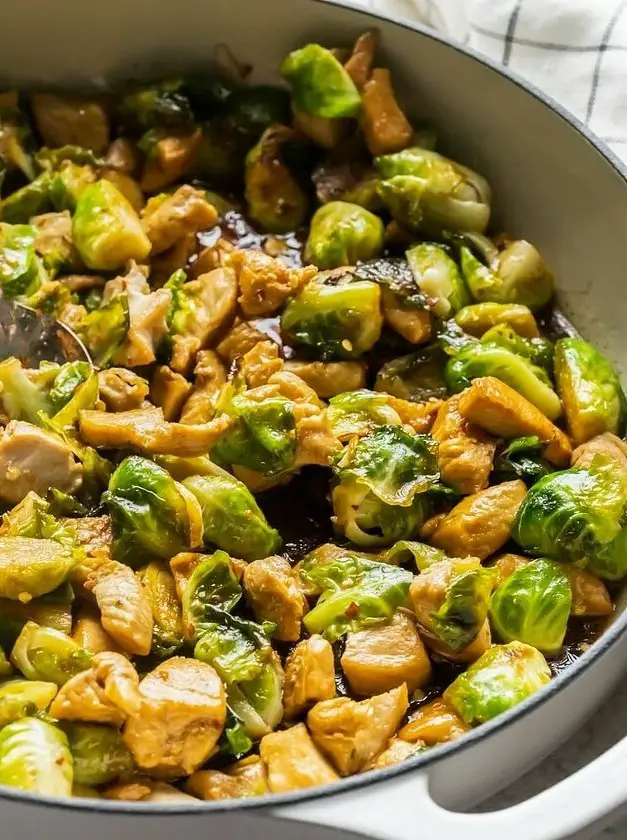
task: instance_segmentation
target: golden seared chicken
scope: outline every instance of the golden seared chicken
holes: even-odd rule
[[[300,269],[288,268],[284,263],[261,252],[249,251],[236,251],[228,258],[227,265],[235,271],[240,292],[238,302],[242,311],[247,318],[268,316],[273,314],[285,303],[288,298],[294,295],[315,276],[317,270],[313,265]]]
[[[94,654],[106,652],[125,653],[121,648],[104,629],[98,611],[87,605],[81,607],[72,629],[71,638],[84,649]]]
[[[259,750],[260,756],[267,769],[269,790],[274,793],[283,793],[337,781],[339,777],[331,765],[317,747],[303,723],[298,723],[288,729],[274,732],[264,736],[260,743]]]
[[[287,657],[285,667],[285,679],[283,691],[283,701],[286,719],[292,719],[299,716],[317,702],[333,698],[336,693],[334,657],[332,648],[328,641],[315,634],[300,642]]]
[[[325,399],[347,391],[357,390],[365,387],[366,370],[363,364],[359,362],[312,362],[291,360],[285,362],[285,370],[298,376],[315,391],[319,398]]]
[[[157,139],[151,154],[145,161],[141,179],[141,186],[147,193],[157,193],[176,181],[192,168],[194,158],[202,139],[202,133],[199,128],[190,133],[161,137]]]
[[[259,342],[241,357],[239,364],[239,369],[246,381],[247,387],[253,389],[267,384],[271,376],[284,369],[285,364],[280,355],[278,345],[269,339]]]
[[[142,212],[142,224],[145,232],[152,245],[152,254],[158,254],[168,249],[179,239],[188,233],[212,227],[218,218],[215,209],[206,199],[203,192],[185,184],[170,195],[158,196],[150,200]]]
[[[103,153],[109,144],[110,132],[109,121],[103,104],[95,100],[73,95],[64,95],[46,92],[47,93],[32,93],[30,100],[34,118],[39,132],[45,145],[49,147],[77,146],[86,148],[98,154]]]
[[[589,468],[596,456],[612,459],[622,470],[627,471],[627,444],[624,440],[609,432],[605,432],[580,445],[573,451],[571,465],[580,468]]]
[[[159,665],[140,682],[141,713],[127,720],[124,730],[124,739],[131,751],[138,767],[160,778],[175,778],[193,773],[207,760],[221,735],[226,717],[226,699],[223,685],[215,670],[205,663],[181,657],[173,657]]]
[[[450,397],[440,408],[432,429],[433,437],[439,442],[438,455],[440,471],[443,480],[461,494],[472,494],[484,489],[488,486],[490,474],[496,449],[496,441],[480,428],[465,419],[459,412],[459,396]]]
[[[151,398],[153,403],[162,409],[165,421],[174,421],[178,420],[185,403],[192,390],[192,385],[180,374],[173,371],[165,365],[156,367],[151,383]]]
[[[424,745],[418,742],[412,743],[395,736],[389,742],[388,746],[363,769],[368,770],[373,770],[380,769],[394,765],[413,757],[417,755],[425,749]]]
[[[606,584],[600,579],[584,569],[580,569],[573,566],[565,566],[564,571],[568,577],[572,592],[571,615],[581,617],[599,617],[611,615],[614,609]]]
[[[200,350],[197,355],[197,360],[194,369],[194,381],[192,389],[182,407],[180,418],[180,423],[196,425],[208,422],[213,416],[215,412],[215,400],[222,387],[226,382],[226,369],[216,352],[212,350]]]
[[[445,743],[458,738],[471,728],[458,716],[452,708],[439,699],[420,707],[417,711],[411,714],[408,721],[399,731],[399,738],[411,742],[421,742],[428,747],[441,743]]]
[[[145,379],[134,372],[125,368],[111,368],[98,372],[99,396],[108,411],[126,411],[141,408],[149,393],[149,384]]]
[[[220,770],[200,770],[192,774],[185,783],[185,788],[188,793],[203,800],[216,800],[263,795],[269,791],[267,777],[266,764],[257,756],[250,756]]]
[[[298,584],[298,580],[288,561],[278,556],[272,556],[249,563],[245,569],[243,579],[244,587],[256,617],[260,621],[268,620],[277,625],[273,636],[281,641],[297,641],[301,634],[302,619],[307,607],[307,602]]]

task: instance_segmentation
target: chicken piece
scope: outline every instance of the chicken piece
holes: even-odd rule
[[[285,793],[310,787],[328,784],[339,780],[339,776],[317,748],[303,723],[299,723],[288,729],[267,734],[261,739],[259,750],[261,759],[267,767],[268,787],[272,793]]]
[[[432,429],[432,435],[439,442],[438,461],[441,479],[462,495],[475,493],[488,487],[497,441],[488,436],[485,431],[464,418],[459,411],[460,396],[456,395],[447,400],[440,408]]]
[[[259,251],[243,250],[233,252],[226,262],[235,271],[240,291],[238,301],[246,318],[269,316],[277,312],[289,297],[293,296],[317,274],[316,266],[306,266],[302,268],[291,268],[281,261],[273,258]]]
[[[425,403],[415,403],[399,398],[387,394],[387,404],[396,411],[400,418],[403,425],[409,427],[410,431],[420,434],[429,432],[433,425],[438,412],[443,404],[440,400],[432,399]]]
[[[29,99],[37,128],[45,146],[56,148],[68,145],[72,145],[90,149],[97,154],[103,153],[109,144],[110,130],[108,117],[102,104],[95,100],[75,95],[62,95],[54,93],[33,93]]]
[[[293,402],[296,422],[304,417],[318,414],[326,406],[318,397],[315,391],[299,377],[285,370],[281,370],[271,376],[268,380],[268,384],[277,388],[280,395]]]
[[[383,68],[375,68],[362,90],[362,101],[360,121],[368,149],[373,156],[383,155],[400,151],[410,145],[414,134],[413,129],[396,100],[391,81],[390,71]]]
[[[443,517],[430,537],[428,542],[454,557],[465,557],[470,555],[483,560],[498,551],[510,537],[513,524],[519,508],[526,494],[525,484],[520,480],[516,480],[489,487],[465,498]]]
[[[166,187],[180,179],[189,172],[202,139],[202,132],[199,127],[192,134],[167,136],[157,140],[150,154],[146,159],[140,183],[143,190],[150,194],[158,193]]]
[[[428,655],[415,627],[415,623],[405,612],[396,612],[389,623],[375,626],[349,634],[341,660],[342,669],[353,692],[358,695],[371,696],[384,693],[405,683],[409,692],[427,684],[431,677],[431,666]]]
[[[573,451],[571,465],[580,468],[588,468],[596,456],[600,455],[605,456],[613,460],[622,469],[627,471],[627,443],[612,433],[606,432],[592,438],[579,446]]]
[[[106,652],[114,652],[124,655],[122,650],[103,628],[98,613],[89,606],[82,606],[72,629],[71,638],[86,650],[94,654]]]
[[[295,470],[304,465],[315,465],[328,467],[341,449],[341,444],[332,431],[326,411],[297,421],[296,432],[297,441],[295,458],[291,469]]]
[[[235,314],[237,291],[237,285],[234,272],[228,268],[219,268],[185,284],[185,292],[194,299],[193,311],[186,321],[184,334],[172,336],[173,348],[171,363],[172,370],[183,374],[187,373],[196,352],[207,347],[222,331],[228,327]]]
[[[226,370],[218,355],[212,350],[200,350],[197,355],[194,371],[195,378],[193,387],[181,410],[180,422],[184,424],[202,424],[211,420],[215,412],[214,401],[226,381]]]
[[[88,291],[95,288],[100,288],[105,285],[106,280],[103,276],[88,274],[90,275],[72,274],[60,277],[59,281],[72,293]]]
[[[100,612],[102,625],[105,631],[126,651],[132,654],[146,655],[150,652],[152,639],[153,617],[149,600],[139,580],[127,565],[111,560],[101,564],[89,576],[84,585],[86,590],[93,593]]]
[[[235,361],[243,356],[259,342],[266,340],[266,336],[255,327],[254,323],[236,318],[230,330],[217,346],[216,350],[229,367]]]
[[[507,384],[493,377],[483,377],[474,380],[469,388],[460,395],[458,407],[462,416],[497,437],[508,439],[524,436],[537,436],[545,446],[544,457],[557,466],[567,466],[573,449],[566,435],[549,420],[540,410]]]
[[[358,37],[353,48],[352,53],[344,65],[345,69],[357,87],[361,90],[366,84],[370,78],[374,62],[375,54],[379,40],[379,34],[377,30],[373,29],[366,32]]]
[[[470,664],[478,659],[490,647],[492,642],[490,625],[488,620],[486,619],[475,638],[464,648],[461,651],[455,652],[438,640],[434,639],[425,638],[425,643],[435,658],[442,659],[457,664]]]
[[[192,389],[192,384],[185,379],[181,374],[173,372],[166,364],[156,367],[151,384],[151,400],[156,406],[161,408],[166,421],[175,421],[180,415],[182,408]]]
[[[79,415],[79,425],[81,436],[85,443],[95,447],[118,448],[134,448],[144,453],[186,456],[205,455],[231,424],[233,420],[224,416],[203,425],[189,425],[165,422],[161,408],[149,408],[113,413],[94,410],[82,410]]]
[[[358,390],[365,387],[366,379],[366,367],[363,362],[353,361],[329,362],[308,362],[295,360],[284,362],[285,370],[298,376],[315,391],[319,398],[325,399],[347,391]]]
[[[382,293],[382,304],[384,320],[392,329],[412,344],[416,345],[426,343],[431,339],[433,332],[433,326],[430,312],[426,310],[404,308],[400,297],[389,289],[383,288]]]
[[[229,255],[235,250],[235,245],[221,236],[216,242],[203,248],[198,253],[188,269],[188,274],[191,279],[194,279],[217,268],[225,266]]]
[[[198,241],[195,233],[189,233],[180,238],[169,248],[151,260],[150,269],[151,284],[155,287],[163,286],[175,271],[183,269],[187,272],[187,265],[192,255],[197,251]]]
[[[205,558],[205,555],[193,552],[180,552],[171,559],[169,564],[175,583],[178,598],[182,602],[186,584],[194,570]]]
[[[404,684],[390,691],[359,702],[343,697],[318,702],[308,714],[307,723],[314,743],[332,762],[341,776],[348,776],[360,771],[385,748],[390,738],[395,734],[408,706],[408,687]]]
[[[272,340],[266,340],[258,343],[241,358],[239,370],[244,377],[248,388],[252,389],[267,384],[271,376],[283,369],[284,361],[280,356],[278,347]]]
[[[83,265],[80,256],[73,244],[72,233],[72,219],[68,210],[60,212],[53,212],[40,215],[32,218],[30,223],[36,228],[37,232],[34,244],[35,250],[40,257],[52,259],[55,263],[60,262],[64,268],[72,267],[79,268]]]
[[[213,227],[217,223],[218,216],[214,207],[206,200],[204,192],[188,185],[183,185],[164,199],[160,196],[149,200],[141,215],[143,228],[152,246],[151,254],[155,255],[164,252],[183,236]],[[142,180],[142,186],[146,181]]]
[[[132,371],[125,368],[112,367],[98,372],[99,397],[109,412],[121,412],[141,408],[148,396],[149,386],[147,380]]]
[[[107,167],[132,176],[137,170],[139,166],[140,158],[137,150],[133,142],[129,139],[125,137],[119,137],[111,142],[105,156],[105,163]]]
[[[16,504],[32,491],[43,497],[51,487],[71,495],[81,487],[83,471],[82,465],[76,461],[71,450],[59,437],[27,422],[14,420],[8,423],[0,438],[0,499],[11,504]]]
[[[415,756],[421,753],[426,747],[420,742],[414,743],[410,743],[397,737],[393,737],[390,741],[386,749],[377,756],[362,769],[369,770],[382,769],[399,763],[407,759]]]
[[[140,715],[142,700],[139,690],[139,678],[133,665],[123,655],[113,652],[101,652],[94,656],[88,669],[71,678],[60,688],[49,709],[50,716],[62,720],[79,720],[121,726],[129,715]]]
[[[223,772],[216,770],[202,770],[195,773],[187,779],[184,786],[186,791],[202,800],[210,801],[263,795],[268,792],[267,774],[263,761],[257,756],[250,756],[224,768]]]
[[[562,567],[570,582],[572,595],[571,610],[571,615],[579,617],[598,617],[611,615],[614,608],[605,583],[590,572],[564,563]]]
[[[144,194],[138,182],[130,176],[114,169],[101,169],[101,178],[108,181],[113,184],[116,188],[127,200],[136,213],[140,214],[146,203]]]
[[[111,785],[102,791],[102,798],[109,800],[127,802],[137,802],[144,801],[149,797],[152,792],[151,780],[147,779],[140,781],[136,781]]]
[[[288,561],[281,557],[276,555],[250,562],[246,567],[243,580],[246,593],[258,621],[270,620],[277,625],[273,636],[280,641],[297,641],[301,636],[302,619],[307,609],[307,602],[298,585],[296,577]]]
[[[96,517],[89,516],[76,518],[72,517],[64,518],[60,520],[63,525],[72,531],[77,541],[88,555],[98,553],[107,555],[110,551],[113,539],[111,518],[108,514]]]
[[[315,634],[300,642],[287,657],[285,667],[285,679],[283,693],[284,714],[286,719],[296,718],[318,701],[332,699],[336,695],[335,672],[333,651],[329,642]]]
[[[150,793],[146,796],[142,798],[141,802],[152,803],[167,804],[190,803],[198,802],[197,797],[184,793],[172,785],[163,782],[155,781],[151,781],[150,786]]]
[[[401,729],[398,734],[401,739],[411,742],[421,742],[427,746],[433,746],[443,743],[447,743],[460,737],[471,729],[447,704],[438,699],[421,707],[410,716],[409,720]]]
[[[529,562],[529,558],[511,553],[506,553],[497,558],[491,566],[498,570],[498,576],[495,587],[500,586],[505,580]]]
[[[159,665],[141,681],[139,689],[142,697],[141,713],[128,719],[125,726],[123,736],[139,768],[150,772],[153,776],[168,779],[195,772],[210,756],[222,732],[226,717],[226,699],[222,681],[211,666],[190,658],[173,657]]]

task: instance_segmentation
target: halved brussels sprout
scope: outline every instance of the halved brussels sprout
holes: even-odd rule
[[[530,243],[521,240],[511,243],[491,261],[490,266],[484,265],[466,245],[460,248],[461,269],[474,299],[481,302],[487,301],[522,304],[535,311],[545,305],[552,298],[554,291],[553,278],[538,252]]]
[[[464,346],[446,365],[445,375],[449,388],[455,393],[462,391],[469,387],[473,379],[489,376],[502,380],[536,406],[548,418],[553,421],[561,415],[561,401],[550,385],[548,378],[543,370],[518,354],[497,345],[477,342]]]
[[[377,257],[383,250],[385,231],[382,219],[359,205],[343,201],[333,201],[319,208],[312,218],[308,237],[305,247],[304,256],[305,262],[312,263],[321,269],[328,269],[355,264],[359,261],[365,261]]]
[[[114,558],[129,565],[137,567],[145,561],[146,553],[167,560],[179,552],[195,546],[193,535],[197,504],[191,503],[185,490],[163,467],[142,457],[133,455],[126,458],[111,476],[107,492],[101,497],[111,512],[114,533],[113,554]]]
[[[85,785],[99,785],[109,783],[122,774],[132,771],[135,765],[132,756],[119,731],[113,727],[96,724],[76,722],[64,722],[63,729],[66,734],[73,761],[75,783]]]
[[[173,575],[162,561],[156,560],[136,572],[139,578],[151,604],[153,619],[153,627],[152,652],[161,658],[173,655],[183,645],[183,630],[181,605],[177,595],[176,587]]]
[[[202,662],[212,665],[226,685],[229,705],[251,738],[258,739],[277,726],[283,715],[282,695],[283,671],[278,657],[260,626],[253,622],[234,617],[226,612],[206,605],[205,620],[202,634],[194,649],[194,656]]]
[[[21,679],[13,679],[0,684],[0,728],[14,721],[46,710],[54,698],[57,692],[57,685],[51,682]]]
[[[95,364],[102,368],[108,366],[121,348],[126,339],[130,324],[128,298],[126,294],[122,294],[115,297],[108,303],[88,313],[78,327],[78,332],[88,348]]]
[[[501,325],[509,326],[520,336],[527,338],[538,338],[540,334],[534,315],[528,307],[520,304],[508,303],[485,302],[472,304],[464,307],[455,314],[455,321],[464,331],[473,336],[480,337],[493,327]]]
[[[184,480],[183,484],[196,498],[201,506],[204,525],[204,540],[206,545],[210,546],[214,545],[226,551],[229,555],[250,561],[271,555],[281,548],[282,542],[279,533],[268,524],[263,513],[250,492],[245,485],[227,473],[221,472],[220,474],[190,477]]]
[[[63,685],[70,679],[90,666],[92,655],[63,633],[48,627],[42,627],[29,620],[24,626],[14,645],[11,655],[12,664],[28,679],[52,682],[59,686]]]
[[[0,537],[0,597],[28,602],[32,598],[38,597],[54,590],[64,582],[76,564],[76,558],[71,548],[52,539],[36,539],[18,536]]]
[[[485,722],[509,710],[537,691],[550,681],[551,673],[547,662],[539,651],[528,645],[516,641],[503,645],[494,645],[464,672],[455,679],[443,694],[443,698],[467,724],[476,725]]]
[[[326,118],[354,117],[358,114],[361,104],[359,91],[346,70],[332,52],[317,44],[309,44],[290,53],[281,64],[281,73],[291,86],[294,109],[311,115]]]
[[[573,337],[560,339],[555,346],[555,371],[557,390],[563,402],[566,421],[569,433],[576,446],[595,436],[608,431],[620,435],[624,432],[627,413],[627,402],[618,376],[609,360],[596,348],[582,339]]]
[[[414,246],[406,252],[406,257],[417,284],[424,294],[434,301],[432,308],[436,315],[444,319],[456,313],[470,302],[470,297],[464,281],[455,262],[444,247],[431,243],[425,242]]]
[[[547,654],[555,654],[562,646],[570,613],[572,597],[571,588],[567,574],[557,563],[541,558],[531,561],[515,571],[495,590],[490,603],[490,622],[500,639],[506,642],[517,641],[530,645]]]
[[[130,91],[124,95],[120,103],[119,110],[120,117],[125,124],[139,129],[160,128],[180,129],[192,125],[194,119],[189,100],[186,95],[183,81],[178,79],[164,81]]]
[[[448,391],[447,384],[444,377],[444,373],[447,357],[437,344],[433,344],[414,353],[394,359],[382,366],[377,375],[375,385],[375,390],[385,392],[399,398],[414,402],[421,403],[433,398],[441,398],[446,396]]]
[[[53,796],[72,796],[73,764],[66,736],[61,730],[46,721],[28,717],[5,726],[0,732],[0,784],[18,788],[34,793]]]
[[[61,366],[54,379],[48,395],[51,405],[53,413],[56,413],[66,406],[72,398],[77,388],[89,378],[92,372],[91,366],[88,362],[82,361],[69,362]]]
[[[383,321],[380,309],[380,290],[377,284],[365,280],[343,285],[332,286],[312,281],[287,305],[281,318],[281,327],[290,343],[306,347],[315,357],[324,361],[334,359],[355,359],[373,347],[379,338]]]
[[[571,563],[587,569],[605,580],[621,580],[627,573],[627,526],[624,521],[627,510],[627,474],[614,462],[597,455],[587,469],[571,469],[554,473],[543,478],[530,488],[518,512],[512,535],[516,542],[529,553]]]
[[[327,414],[333,434],[341,440],[348,440],[354,435],[363,435],[382,425],[402,425],[400,416],[388,403],[387,395],[364,389],[344,392],[330,399]]]
[[[13,299],[22,295],[29,295],[36,291],[41,282],[40,265],[35,251],[34,244],[36,236],[36,229],[29,225],[15,225],[0,223],[0,284],[4,298]]]
[[[97,179],[96,171],[92,166],[80,164],[67,160],[62,162],[56,171],[49,173],[49,187],[50,199],[55,210],[74,212],[79,198],[89,184],[93,184]]]
[[[512,328],[504,324],[496,325],[485,332],[481,339],[482,343],[505,348],[527,359],[533,364],[541,368],[551,377],[553,371],[553,358],[554,348],[553,344],[549,339],[542,337],[526,338],[521,336]]]
[[[183,617],[185,633],[188,639],[192,640],[203,633],[204,624],[207,619],[212,622],[214,617],[213,608],[218,608],[229,613],[242,598],[242,589],[234,573],[229,556],[223,551],[217,551],[200,562],[193,571],[185,586],[183,601]]]
[[[106,180],[101,180],[87,186],[80,195],[73,218],[72,231],[73,241],[87,267],[96,270],[110,271],[123,268],[130,259],[141,263],[150,254],[151,244],[143,229],[139,218],[127,200],[112,183]]]

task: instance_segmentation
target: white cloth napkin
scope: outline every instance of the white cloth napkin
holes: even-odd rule
[[[554,98],[577,116],[620,157],[627,161],[627,0],[352,0],[353,4],[426,22],[509,67]]]

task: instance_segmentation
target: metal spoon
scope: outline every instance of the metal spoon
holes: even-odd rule
[[[81,360],[91,362],[89,354],[82,342],[69,327],[53,318],[21,304],[7,301],[0,297],[0,360],[13,356],[17,357],[25,367],[37,368],[42,361],[62,363]]]

